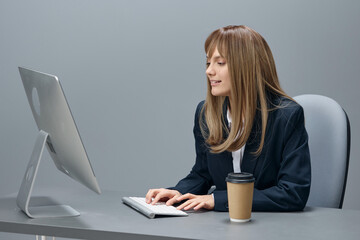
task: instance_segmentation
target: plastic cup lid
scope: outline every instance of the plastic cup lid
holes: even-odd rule
[[[235,183],[247,183],[254,182],[255,180],[255,179],[251,173],[242,172],[240,173],[229,173],[226,179],[226,182]]]

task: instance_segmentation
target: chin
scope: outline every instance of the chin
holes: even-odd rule
[[[224,92],[218,91],[213,91],[212,89],[211,93],[212,95],[217,97],[224,96],[228,96],[228,94]]]

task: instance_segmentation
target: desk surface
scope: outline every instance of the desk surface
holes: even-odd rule
[[[0,198],[0,231],[7,232],[87,239],[196,239],[241,239],[302,239],[337,239],[359,239],[360,233],[360,211],[323,208],[306,208],[303,212],[283,213],[253,213],[251,222],[245,223],[233,223],[229,221],[228,213],[206,211],[190,213],[188,217],[172,217],[149,219],[125,205],[121,201],[121,196],[130,196],[122,192],[106,191],[101,195],[81,191],[74,193],[62,193],[64,194],[46,192],[47,197],[33,197],[38,203],[51,201],[60,204],[68,204],[80,212],[81,216],[72,218],[30,219],[23,214],[16,205],[16,196],[12,195],[7,197]]]

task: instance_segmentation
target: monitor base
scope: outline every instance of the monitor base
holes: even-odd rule
[[[49,206],[38,206],[28,207],[28,211],[31,213],[31,218],[43,218],[62,217],[67,217],[78,216],[81,214],[69,206],[67,205],[51,205]]]
[[[31,195],[38,170],[44,149],[45,144],[49,136],[47,132],[40,130],[34,146],[32,154],[25,173],[17,198],[17,205],[28,217],[33,218],[56,217],[71,217],[78,216],[81,214],[69,206],[64,205],[42,206],[29,206]]]

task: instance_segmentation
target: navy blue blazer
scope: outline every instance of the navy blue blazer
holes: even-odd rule
[[[310,190],[311,176],[310,158],[308,144],[308,136],[304,124],[304,115],[302,107],[296,103],[286,98],[277,96],[271,98],[269,107],[280,106],[269,112],[264,146],[261,154],[257,156],[253,154],[257,149],[259,145],[261,136],[261,116],[259,110],[256,114],[252,130],[249,138],[246,144],[243,158],[241,164],[241,171],[254,174],[255,180],[253,202],[253,211],[295,211],[302,210],[306,204]],[[232,153],[227,151],[217,154],[211,153],[201,133],[199,123],[200,113],[205,101],[201,101],[197,107],[195,115],[194,131],[196,154],[196,161],[190,173],[173,188],[183,194],[190,193],[202,195],[207,193],[211,186],[215,185],[216,189],[213,193],[215,204],[214,211],[228,211],[227,196],[227,189],[225,179],[229,172],[233,172]],[[225,117],[227,108],[225,105],[224,110]],[[227,126],[227,119],[225,120]]]

